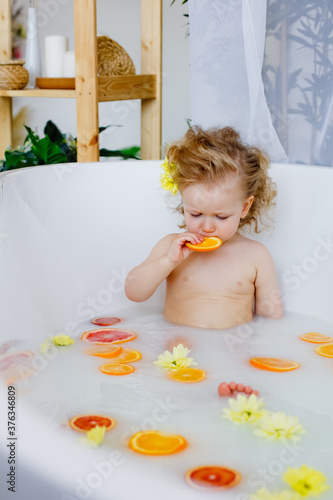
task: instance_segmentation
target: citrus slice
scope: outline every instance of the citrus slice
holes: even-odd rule
[[[104,344],[111,343],[115,344],[130,341],[136,338],[137,336],[134,332],[126,330],[122,330],[114,328],[109,328],[105,329],[101,329],[91,330],[84,333],[80,338],[85,342],[89,342],[95,344]]]
[[[231,469],[225,467],[217,466],[205,466],[201,467],[197,467],[187,471],[186,475],[186,479],[190,485],[201,489],[220,490],[227,489],[236,486],[240,482],[241,478],[240,473]]]
[[[104,426],[106,431],[107,431],[114,427],[116,423],[116,421],[107,416],[101,415],[78,415],[69,420],[69,424],[71,428],[77,431],[86,433],[88,431],[97,426]]]
[[[189,242],[186,242],[185,245],[192,250],[199,252],[205,252],[214,250],[218,248],[222,245],[222,240],[215,236],[211,236],[213,237],[204,237],[204,239],[201,243],[197,244],[193,244]]]
[[[115,356],[110,363],[114,364],[129,363],[134,362],[141,359],[142,356],[140,352],[135,350],[123,348],[122,351]]]
[[[182,436],[173,434],[166,434],[162,432],[153,430],[149,430],[147,431],[142,431],[137,433],[132,436],[129,442],[129,447],[134,451],[142,454],[153,455],[166,455],[179,452],[186,448],[187,444],[186,440]]]
[[[333,339],[333,338],[323,334],[316,332],[310,332],[301,336],[300,338],[305,341],[315,343],[327,343],[332,341]]]
[[[122,318],[114,317],[99,317],[101,318],[96,318],[92,320],[92,323],[101,326],[109,326],[121,323],[123,320]]]
[[[107,344],[109,345],[95,345],[85,350],[85,353],[96,356],[104,358],[112,358],[116,356],[121,353],[122,349],[123,348],[117,345],[111,345]]]
[[[17,367],[24,364],[34,356],[34,353],[30,351],[24,350],[26,351],[18,351],[7,353],[1,356],[0,359],[0,373]]]
[[[319,346],[315,349],[318,354],[319,354],[326,357],[333,357],[333,344],[326,344],[324,345]]]
[[[134,367],[130,365],[124,364],[108,363],[101,366],[100,367],[100,371],[105,374],[110,375],[117,375],[115,376],[126,375],[131,373],[134,371]]]
[[[295,369],[299,367],[298,363],[294,361],[280,358],[262,357],[251,358],[250,362],[254,367],[270,371],[275,371],[279,372],[286,371],[290,371]]]
[[[190,383],[200,382],[206,378],[206,373],[204,370],[195,368],[180,368],[176,370],[170,370],[167,372],[167,376],[169,379],[177,381],[177,382]]]

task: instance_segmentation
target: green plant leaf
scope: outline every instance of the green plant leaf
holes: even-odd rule
[[[48,120],[44,128],[44,134],[49,137],[52,142],[56,144],[60,144],[64,142],[64,137],[63,135],[55,124],[50,120]]]
[[[45,137],[32,146],[32,151],[36,156],[39,160],[39,164],[48,164],[63,163],[67,162],[66,156],[61,151],[58,145],[52,142],[48,136]]]
[[[130,148],[126,148],[119,150],[110,150],[103,148],[100,151],[100,156],[107,157],[122,157],[124,160],[129,159],[134,159],[138,160],[141,158],[138,156],[139,150],[140,152],[140,147],[136,146],[134,146]]]

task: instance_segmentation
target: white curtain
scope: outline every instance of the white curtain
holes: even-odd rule
[[[266,0],[189,0],[190,43],[191,51],[191,88],[192,124],[198,124],[206,128],[214,126],[232,126],[240,132],[244,140],[265,148],[273,161],[287,161],[286,154],[273,127],[270,113],[266,102],[261,72],[264,52],[266,15]]]
[[[231,125],[240,132],[243,139],[266,149],[272,161],[332,165],[333,147],[333,0],[189,0],[190,43],[191,49],[191,89],[192,123],[206,127]]]

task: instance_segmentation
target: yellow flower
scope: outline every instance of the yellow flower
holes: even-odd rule
[[[225,414],[221,418],[226,418],[232,421],[237,424],[250,423],[254,422],[258,420],[263,416],[264,412],[262,408],[264,404],[262,399],[258,399],[256,395],[253,394],[249,397],[239,394],[238,395],[236,400],[231,398],[228,401],[230,406],[231,407],[223,410]]]
[[[299,434],[304,434],[306,432],[298,417],[286,415],[284,412],[265,412],[259,423],[260,428],[254,431],[256,435],[264,437],[269,440],[277,440],[286,441],[288,438],[295,441],[300,440]]]
[[[154,365],[162,367],[165,369],[171,369],[186,368],[192,365],[196,365],[193,358],[187,358],[187,356],[190,352],[190,350],[181,344],[173,347],[173,352],[166,351],[162,354],[158,356],[158,360],[154,361]]]
[[[330,486],[326,484],[327,479],[325,475],[320,471],[316,470],[312,467],[308,467],[305,465],[303,465],[299,468],[291,468],[289,467],[282,477],[284,481],[288,484],[297,492],[303,497],[313,496],[315,497],[322,493],[330,488]]]
[[[170,170],[171,170],[175,168],[175,166],[172,162],[169,169],[169,162],[167,158],[166,157],[164,162],[161,166],[165,172],[160,175],[160,183],[163,189],[170,192],[174,195],[176,195],[178,191],[178,188],[173,179]]]
[[[88,431],[87,432],[87,437],[85,438],[80,438],[79,441],[91,447],[96,447],[102,444],[104,438],[105,432],[105,426],[101,426],[97,425],[95,427]]]
[[[65,346],[69,345],[74,344],[74,339],[72,339],[69,335],[59,334],[61,335],[53,336],[51,338],[55,345],[61,346]]]
[[[249,500],[300,500],[300,496],[296,493],[288,490],[284,490],[280,492],[275,491],[271,493],[264,487],[259,489],[256,493],[250,495]]]
[[[41,354],[45,354],[49,349],[51,346],[51,344],[50,339],[46,339],[41,345],[40,343],[39,350]]]

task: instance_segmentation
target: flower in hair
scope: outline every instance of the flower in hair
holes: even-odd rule
[[[169,167],[169,162],[168,158],[165,158],[165,160],[161,166],[162,167],[164,171],[161,175],[160,178],[160,182],[163,189],[170,192],[174,195],[176,195],[178,191],[178,188],[172,177],[171,172],[175,167],[176,166],[172,163],[171,162]]]

